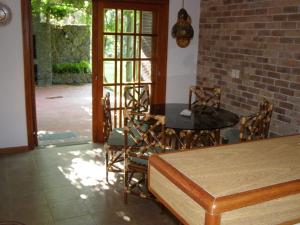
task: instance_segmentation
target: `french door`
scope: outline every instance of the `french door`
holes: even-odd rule
[[[93,106],[94,110],[93,116],[94,136],[94,141],[102,141],[103,137],[102,130],[103,121],[101,99],[108,91],[111,97],[112,119],[115,127],[121,127],[123,123],[124,95],[125,88],[142,84],[149,85],[152,103],[165,103],[167,38],[168,10],[168,2],[163,0],[158,1],[156,0],[150,1],[143,0],[129,1],[99,0],[94,2],[93,39],[93,98],[94,102]]]

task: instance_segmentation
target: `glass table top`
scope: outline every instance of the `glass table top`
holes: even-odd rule
[[[207,130],[220,129],[233,126],[239,122],[239,117],[235,114],[229,111],[222,108],[218,109],[211,107],[202,107],[198,106],[198,107],[191,110],[191,116],[184,116],[180,114],[184,109],[188,109],[188,104],[166,103],[168,104],[154,104],[150,106],[150,114],[156,114],[165,115],[166,119],[166,125],[164,125],[168,128],[172,128],[176,130]]]

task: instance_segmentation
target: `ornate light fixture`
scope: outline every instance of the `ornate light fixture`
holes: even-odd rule
[[[194,35],[194,31],[192,26],[191,25],[191,19],[187,12],[184,8],[184,0],[183,0],[182,4],[182,8],[179,10],[178,15],[177,23],[173,26],[172,31],[172,37],[175,38],[176,38],[176,42],[179,47],[184,48],[188,46],[190,42]]]
[[[9,8],[5,5],[1,3],[0,4],[0,26],[3,25],[5,25],[9,23],[11,19],[11,12]]]

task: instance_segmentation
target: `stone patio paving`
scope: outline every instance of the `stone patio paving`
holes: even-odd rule
[[[39,146],[54,145],[62,145],[84,143],[90,142],[92,139],[92,88],[91,84],[86,84],[77,86],[69,85],[55,85],[47,87],[36,87],[36,106],[37,114],[38,140]]]

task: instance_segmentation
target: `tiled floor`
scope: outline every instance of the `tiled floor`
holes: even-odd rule
[[[165,210],[162,211],[158,204],[152,201],[136,197],[130,195],[128,204],[123,204],[123,196],[122,192],[123,188],[122,176],[110,175],[110,185],[105,182],[105,172],[103,148],[101,145],[86,144],[86,145],[69,146],[57,148],[38,149],[28,153],[4,156],[0,156],[0,220],[14,220],[22,222],[27,225],[120,225],[124,224],[143,225],[173,225],[179,223]]]

